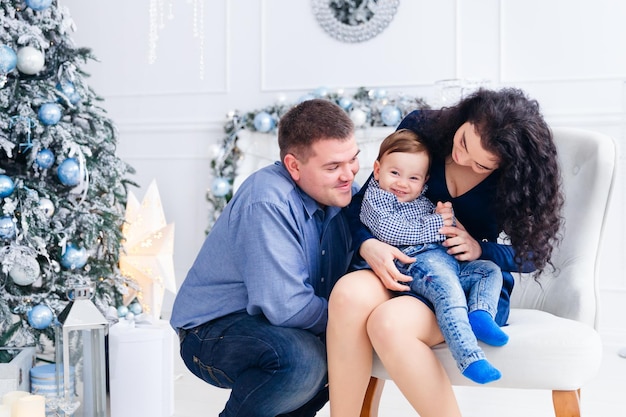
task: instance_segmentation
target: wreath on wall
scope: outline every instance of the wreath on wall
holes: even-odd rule
[[[318,22],[325,32],[337,40],[344,42],[364,42],[378,35],[389,25],[395,14],[399,5],[399,0],[312,0],[313,12]]]
[[[216,144],[212,152],[211,168],[212,172],[212,180],[211,185],[206,194],[209,205],[209,224],[206,231],[208,233],[226,205],[232,197],[234,180],[237,174],[238,164],[247,156],[238,146],[238,134],[244,129],[252,131],[276,135],[277,126],[280,119],[291,107],[303,101],[316,98],[326,99],[334,102],[348,113],[356,128],[361,129],[372,127],[397,126],[404,116],[416,109],[429,109],[430,107],[423,98],[400,94],[393,96],[388,95],[386,90],[378,88],[372,89],[361,87],[353,95],[347,95],[341,90],[333,92],[321,87],[302,97],[295,103],[279,102],[261,109],[244,113],[235,110],[228,113],[224,128],[225,136],[220,144]]]

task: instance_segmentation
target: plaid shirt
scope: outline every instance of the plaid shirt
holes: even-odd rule
[[[427,189],[426,185],[420,196],[411,202],[399,202],[394,194],[381,189],[378,182],[372,177],[363,197],[360,215],[361,222],[368,227],[374,236],[379,240],[395,246],[405,246],[440,242],[445,240],[446,236],[438,233],[439,229],[444,225],[442,217],[434,212],[435,206],[424,194]]]

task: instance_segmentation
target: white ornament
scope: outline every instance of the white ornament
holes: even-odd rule
[[[30,75],[36,74],[42,70],[44,66],[44,54],[37,49],[31,46],[27,46],[19,49],[17,55],[17,67],[19,71],[25,74]]]
[[[222,152],[222,146],[216,143],[209,145],[208,152],[209,152],[209,156],[213,159],[215,159],[221,156]]]
[[[54,213],[55,209],[53,202],[50,199],[43,197],[39,199],[39,208],[43,211],[46,216],[46,217],[51,218]]]
[[[18,263],[14,264],[12,268],[10,269],[9,274],[15,284],[22,286],[26,286],[35,282],[39,276],[41,271],[40,266],[36,258],[25,255],[18,259]]]
[[[364,125],[366,123],[367,119],[367,114],[362,110],[358,108],[354,109],[350,112],[350,117],[356,127],[360,127]]]

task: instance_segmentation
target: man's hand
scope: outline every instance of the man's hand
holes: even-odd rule
[[[412,281],[412,277],[400,273],[393,260],[397,259],[403,263],[411,263],[416,260],[408,256],[395,247],[372,238],[362,243],[360,250],[360,254],[369,265],[387,289],[397,291],[405,291],[409,290],[408,285],[399,283]]]

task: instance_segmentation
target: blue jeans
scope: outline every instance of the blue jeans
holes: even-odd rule
[[[192,329],[179,332],[182,359],[191,372],[211,385],[232,390],[230,396],[220,417],[272,417],[283,414],[287,416],[313,416],[328,401],[326,351],[325,344],[315,335],[305,330],[271,325],[262,315],[252,316],[244,312],[228,315]]]
[[[502,275],[499,267],[490,261],[482,260],[467,262],[460,262],[446,252],[446,248],[439,244],[426,244],[406,247],[402,248],[404,253],[417,259],[414,263],[408,264],[396,263],[401,273],[414,277],[410,284],[411,291],[424,297],[433,304],[438,324],[456,362],[462,373],[473,362],[485,358],[485,354],[479,346],[468,319],[468,311],[485,310],[495,318],[502,284]]]

